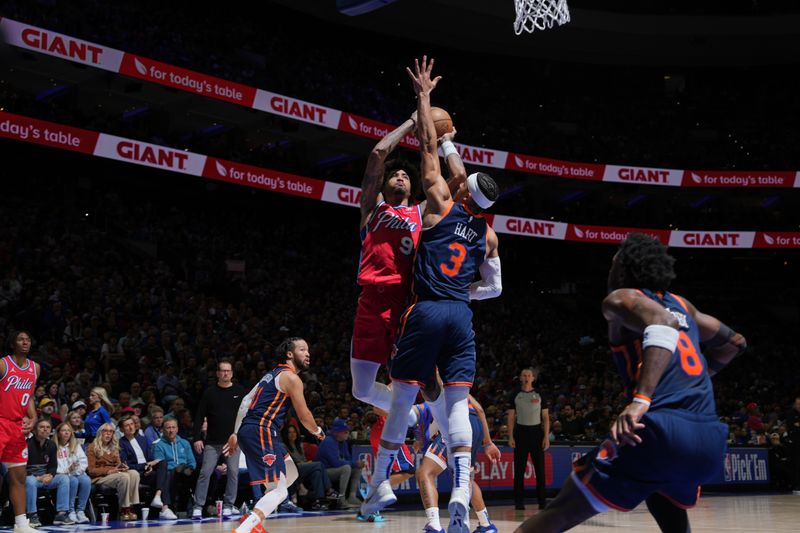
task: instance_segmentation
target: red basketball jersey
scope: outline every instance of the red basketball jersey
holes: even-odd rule
[[[6,364],[6,371],[4,376],[0,377],[0,417],[14,421],[21,421],[28,411],[28,405],[33,395],[36,381],[35,363],[29,359],[26,368],[19,368],[10,355],[3,358]]]
[[[375,208],[369,221],[361,231],[362,248],[360,258],[358,280],[359,285],[384,285],[404,283],[410,284],[412,267],[416,248],[419,242],[422,226],[422,216],[419,204],[410,206],[393,206],[381,201]]]

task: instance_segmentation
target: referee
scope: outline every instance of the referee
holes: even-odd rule
[[[529,453],[533,462],[536,479],[539,510],[546,506],[545,485],[544,451],[549,448],[549,439],[550,423],[547,402],[533,387],[536,377],[533,368],[524,368],[520,374],[521,390],[514,396],[508,408],[509,446],[514,448],[514,487],[515,509],[524,511],[524,479]]]

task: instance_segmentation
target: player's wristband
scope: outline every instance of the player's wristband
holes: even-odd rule
[[[323,433],[323,429],[319,426],[317,426],[317,430],[312,434],[315,436],[319,436]]]
[[[449,140],[442,142],[441,146],[445,159],[452,154],[459,155],[455,147],[453,142]]]
[[[636,393],[633,397],[632,402],[640,403],[645,405],[648,407],[651,405],[652,399],[649,397],[645,395]]]

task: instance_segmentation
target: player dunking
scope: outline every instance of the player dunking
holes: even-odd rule
[[[432,379],[437,368],[445,385],[444,399],[446,403],[449,448],[452,458],[454,481],[449,507],[451,518],[448,533],[465,533],[470,489],[470,451],[472,435],[467,406],[467,398],[475,372],[475,346],[469,306],[471,285],[482,263],[497,256],[497,238],[481,215],[498,197],[497,185],[487,174],[471,174],[459,189],[459,203],[454,202],[447,184],[441,174],[437,150],[437,140],[431,111],[430,94],[441,78],[431,79],[432,63],[424,57],[421,64],[417,61],[413,72],[408,69],[418,100],[418,137],[421,143],[423,184],[427,201],[423,216],[423,235],[415,260],[414,283],[415,302],[404,312],[396,354],[391,363],[392,400],[381,443],[368,499],[362,506],[362,514],[369,514],[397,501],[386,479],[405,436],[409,411],[420,387]],[[499,288],[499,280],[491,284]]]
[[[321,440],[324,436],[322,429],[316,424],[303,395],[303,384],[297,374],[310,366],[309,348],[306,341],[298,337],[292,337],[283,341],[277,351],[279,363],[277,367],[266,374],[242,401],[238,412],[234,430],[223,450],[226,455],[231,455],[239,445],[245,456],[251,485],[264,484],[266,493],[254,506],[252,511],[234,531],[238,533],[248,533],[261,529],[261,523],[288,497],[288,488],[298,477],[297,469],[279,437],[286,413],[291,405],[304,427]]]
[[[610,438],[578,461],[560,493],[544,510],[523,523],[516,533],[565,531],[598,513],[613,509],[629,511],[644,501],[663,532],[690,532],[687,509],[695,505],[701,484],[713,478],[722,467],[729,428],[718,420],[710,375],[721,369],[746,349],[745,339],[715,318],[699,311],[685,299],[667,291],[674,276],[674,260],[658,240],[642,234],[630,234],[613,258],[608,280],[609,294],[601,305],[607,321],[612,352],[630,401],[611,428]],[[701,342],[706,346],[706,355],[700,352]]]
[[[11,335],[11,347],[14,353],[0,359],[0,460],[7,469],[9,482],[9,494],[15,516],[14,533],[43,533],[31,527],[26,516],[26,467],[28,459],[28,447],[25,437],[31,430],[36,419],[36,412],[32,398],[35,388],[35,384],[40,371],[39,365],[28,358],[31,346],[31,337],[27,332],[21,331]]]

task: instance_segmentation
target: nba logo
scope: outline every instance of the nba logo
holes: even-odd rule
[[[571,463],[575,463],[577,461],[582,457],[586,454],[585,453],[579,452],[572,452],[571,455]]]
[[[731,454],[726,452],[724,463],[724,481],[728,482],[733,480],[732,466],[731,459]]]

